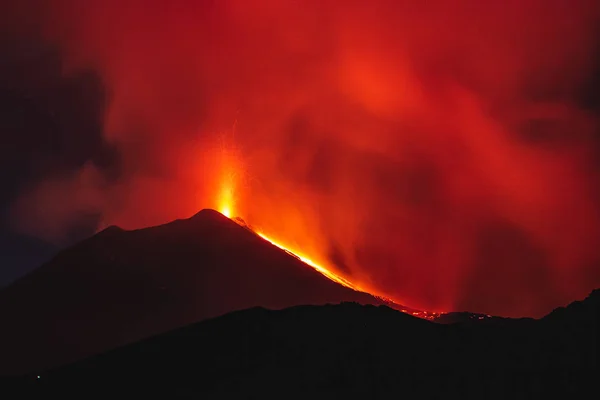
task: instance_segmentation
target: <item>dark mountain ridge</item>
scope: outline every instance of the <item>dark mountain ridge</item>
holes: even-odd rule
[[[600,291],[596,290],[583,301],[574,303],[539,320],[523,319],[512,320],[507,324],[490,324],[484,321],[471,324],[439,324],[410,316],[387,307],[348,303],[320,306],[298,306],[276,311],[259,307],[232,313],[185,327],[67,366],[22,378],[14,387],[26,394],[97,397],[115,396],[161,396],[171,398],[252,398],[256,397],[291,398],[373,398],[415,395],[419,397],[532,398],[561,395],[571,396],[586,393],[598,367],[597,341]]]
[[[249,230],[213,210],[202,210],[191,218],[145,229],[126,231],[117,227],[110,227],[55,256],[52,260],[0,292],[0,374],[16,374],[63,364],[159,333],[209,318],[256,306],[279,309],[302,304],[322,304],[354,301],[363,304],[382,304],[383,300],[344,287],[329,280],[296,258],[267,242]]]

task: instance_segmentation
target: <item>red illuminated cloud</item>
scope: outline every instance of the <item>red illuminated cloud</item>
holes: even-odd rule
[[[599,9],[593,1],[427,1],[199,1],[62,1],[48,10],[45,35],[63,46],[68,68],[92,67],[101,73],[112,95],[105,121],[105,137],[120,148],[125,169],[121,182],[103,190],[101,210],[106,222],[135,228],[193,214],[199,208],[216,207],[225,168],[233,169],[237,213],[262,229],[297,245],[316,258],[332,264],[356,281],[411,306],[447,310],[458,308],[505,315],[539,315],[598,286],[598,176],[595,132],[598,116],[586,111],[578,97],[593,72],[594,31]],[[237,156],[223,163],[222,151],[233,151]]]

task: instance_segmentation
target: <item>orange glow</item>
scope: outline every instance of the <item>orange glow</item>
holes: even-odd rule
[[[372,295],[376,298],[383,301],[394,308],[404,313],[428,320],[434,320],[444,313],[438,312],[433,312],[410,310],[404,308],[400,308],[397,303],[390,299],[367,290],[334,272],[329,268],[322,265],[300,251],[282,243],[281,241],[276,240],[260,231],[257,231],[245,224],[243,225],[271,244],[283,250],[301,261],[334,282],[356,291],[368,293]],[[219,211],[225,216],[240,224],[243,219],[231,218],[232,207],[233,191],[231,184],[227,182],[222,185],[221,199]]]
[[[500,2],[447,1],[314,1],[244,0],[167,2],[91,0],[52,2],[40,16],[48,21],[43,34],[65,52],[64,72],[96,71],[108,94],[101,109],[105,139],[118,156],[117,177],[91,154],[81,154],[86,166],[75,174],[53,171],[17,198],[10,215],[21,232],[54,240],[78,227],[81,210],[100,216],[103,223],[131,229],[160,224],[210,208],[255,224],[256,230],[274,244],[287,249],[330,278],[369,293],[383,294],[406,306],[409,313],[425,310],[463,311],[517,317],[540,317],[600,286],[600,184],[598,118],[595,99],[600,2],[587,0],[571,2],[531,0]]]
[[[371,288],[351,280],[334,271],[334,267],[316,259],[320,255],[314,254],[310,256],[297,245],[293,246],[285,239],[277,239],[272,235],[268,235],[261,229],[257,229],[246,224],[245,220],[233,215],[239,212],[236,202],[238,198],[236,191],[241,180],[245,173],[240,156],[234,151],[235,147],[230,143],[227,147],[222,143],[220,149],[220,174],[221,180],[218,187],[217,202],[219,212],[228,218],[250,230],[269,243],[291,255],[332,281],[358,292],[368,293],[389,306],[404,313],[423,319],[434,320],[444,312],[429,312],[406,308],[388,297],[381,294]],[[298,238],[307,232],[301,227],[302,215],[296,215],[293,232],[287,234]],[[269,216],[269,213],[261,213],[260,216]],[[291,215],[286,215],[287,220],[291,219]]]
[[[222,210],[223,215],[228,216],[226,217],[231,218],[231,212],[229,208],[228,207],[224,207]]]
[[[357,291],[361,291],[358,287],[346,279],[332,272],[328,269],[323,266],[318,264],[308,257],[302,254],[297,251],[292,250],[288,247],[279,243],[268,237],[264,234],[260,232],[255,232],[261,237],[270,243],[277,247],[298,257],[301,261],[310,266],[331,280],[346,287],[350,288]]]
[[[233,195],[233,187],[232,189],[233,182],[227,182],[222,185],[219,198],[219,208],[221,213],[230,219],[232,217]]]
[[[224,215],[229,218],[233,218],[233,214],[236,204],[236,192],[237,187],[240,183],[240,177],[243,172],[240,159],[235,147],[232,143],[226,143],[223,137],[220,146],[220,158],[218,168],[220,168],[220,176],[216,202],[218,210]]]
[[[254,231],[257,235],[273,245],[293,255],[303,262],[333,281],[347,287],[357,291],[362,291],[358,286],[353,284],[349,281],[316,262],[312,259],[301,252],[283,244],[281,242],[274,239],[259,231]],[[233,189],[230,182],[225,182],[221,189],[219,211],[225,216],[232,219],[232,210],[233,206],[232,202],[233,196]]]

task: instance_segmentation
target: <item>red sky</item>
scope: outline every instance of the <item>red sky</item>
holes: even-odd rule
[[[471,1],[382,1],[250,0],[192,1],[64,0],[43,9],[43,38],[61,47],[66,75],[85,69],[98,71],[108,91],[108,101],[104,114],[104,138],[119,149],[123,170],[118,180],[108,180],[92,161],[67,174],[48,177],[15,200],[12,216],[20,230],[46,238],[57,238],[71,221],[74,209],[101,212],[103,225],[114,224],[131,229],[189,216],[202,208],[217,207],[224,180],[234,188],[234,213],[364,285],[410,306],[438,310],[464,310],[514,316],[539,316],[600,286],[598,114],[581,99],[596,69],[598,6],[594,1],[541,0]]]

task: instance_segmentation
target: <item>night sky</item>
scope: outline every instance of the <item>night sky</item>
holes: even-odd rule
[[[224,181],[231,187],[234,213],[267,231],[293,242],[348,277],[408,305],[426,309],[465,310],[506,315],[541,315],[554,307],[582,297],[600,284],[600,74],[599,7],[596,1],[508,1],[489,4],[478,1],[433,1],[423,5],[400,1],[153,1],[22,1],[1,10],[0,71],[0,287],[27,273],[62,249],[112,224],[132,229],[190,216],[203,207],[217,208]]]

